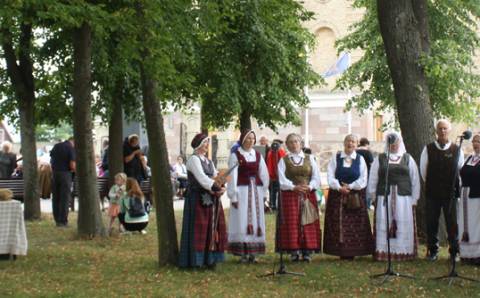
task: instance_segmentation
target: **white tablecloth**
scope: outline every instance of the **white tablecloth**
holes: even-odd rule
[[[25,255],[27,254],[27,247],[28,247],[22,207],[19,201],[12,200],[10,201],[0,201],[0,254]]]

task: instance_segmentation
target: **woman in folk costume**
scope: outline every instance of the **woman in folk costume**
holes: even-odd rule
[[[374,256],[376,260],[387,261],[387,232],[390,237],[390,248],[392,260],[401,261],[416,259],[417,253],[417,245],[415,213],[415,207],[419,198],[421,187],[417,165],[413,158],[406,152],[405,147],[400,134],[394,132],[387,135],[387,140],[391,140],[390,148],[390,155],[388,161],[385,153],[380,154],[374,161],[371,168],[367,192],[371,198],[376,198],[375,221],[375,230],[376,248]],[[385,177],[387,162],[389,166],[388,175],[388,187],[389,231],[386,230],[386,210],[384,202],[385,182]]]
[[[472,155],[467,158],[460,172],[462,188],[460,204],[458,210],[458,222],[460,243],[460,256],[463,261],[471,264],[480,265],[480,134],[476,134],[472,139],[472,143],[474,151]]]
[[[336,154],[329,163],[327,175],[329,187],[329,194],[326,206],[324,233],[324,253],[339,256],[343,259],[352,259],[356,256],[368,255],[373,253],[375,244],[373,240],[365,199],[365,188],[367,185],[367,167],[363,158],[355,152],[359,138],[351,133],[344,138],[344,150]]]
[[[228,238],[228,249],[230,253],[241,257],[240,262],[255,262],[256,255],[265,253],[265,236],[264,195],[269,185],[269,180],[268,171],[264,160],[261,154],[252,148],[257,139],[253,130],[248,130],[241,133],[239,141],[240,146],[234,150],[229,159],[229,168],[239,165],[232,171],[231,179],[227,186],[227,194],[231,201],[231,206],[229,215]]]
[[[199,133],[195,136],[191,143],[194,153],[187,162],[187,166],[188,186],[184,209],[179,264],[180,267],[203,267],[214,268],[215,264],[224,260],[224,251],[226,243],[226,230],[223,209],[220,198],[225,191],[220,182],[217,182],[213,179],[217,173],[212,161],[206,157],[209,144],[209,138],[204,134]]]
[[[301,149],[301,138],[298,134],[292,133],[287,136],[286,143],[289,153],[280,160],[278,166],[278,174],[281,192],[278,205],[279,209],[277,228],[276,252],[287,252],[291,254],[292,261],[300,261],[300,253],[304,261],[311,262],[311,253],[321,251],[321,234],[318,209],[315,192],[320,187],[320,175],[318,166],[313,156],[309,154],[305,154]]]

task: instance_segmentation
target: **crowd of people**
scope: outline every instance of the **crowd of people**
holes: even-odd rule
[[[438,236],[439,214],[443,210],[447,228],[450,256],[474,264],[480,264],[480,206],[477,199],[480,195],[480,134],[475,135],[472,142],[474,153],[465,159],[461,149],[448,139],[452,125],[446,120],[439,120],[436,126],[437,139],[424,147],[419,166],[405,148],[401,135],[395,132],[387,134],[385,152],[374,157],[368,146],[368,140],[350,134],[345,137],[342,150],[335,154],[328,164],[327,179],[329,190],[323,228],[323,247],[318,206],[315,191],[320,188],[320,172],[314,156],[302,146],[302,137],[294,133],[288,135],[285,142],[288,151],[283,150],[281,141],[277,140],[270,146],[263,140],[262,145],[267,147],[265,154],[266,158],[255,149],[256,135],[252,130],[242,132],[238,141],[232,148],[228,164],[230,179],[225,186],[225,177],[222,173],[218,174],[213,163],[207,156],[209,137],[203,134],[196,135],[191,144],[195,152],[188,160],[186,166],[188,184],[183,219],[179,267],[213,267],[223,260],[225,251],[238,256],[241,263],[256,263],[259,255],[264,254],[266,249],[265,234],[275,233],[275,251],[289,254],[292,261],[311,261],[313,254],[321,252],[351,261],[358,256],[373,255],[375,260],[386,261],[389,241],[392,260],[400,261],[412,260],[418,258],[418,247],[416,217],[416,207],[421,191],[421,179],[425,182],[426,198],[426,209],[427,259],[435,262],[438,258],[439,243]],[[268,189],[270,207],[277,211],[276,231],[266,231],[262,201]],[[220,198],[224,192],[230,200],[229,222],[227,227]],[[371,204],[374,208],[374,220],[371,224],[368,213]],[[458,174],[457,183],[452,183]]]
[[[314,254],[321,252],[351,261],[358,256],[372,255],[377,260],[387,260],[388,243],[392,258],[397,261],[414,260],[418,253],[416,206],[421,194],[421,179],[425,183],[427,258],[431,261],[438,260],[439,242],[438,235],[440,212],[444,214],[451,258],[459,255],[465,262],[480,265],[480,134],[475,134],[472,141],[473,153],[465,158],[461,148],[449,140],[451,125],[446,119],[436,123],[436,140],[423,148],[419,166],[406,150],[401,135],[395,131],[386,135],[385,150],[375,157],[370,150],[368,140],[352,134],[345,136],[342,150],[333,155],[327,169],[328,199],[326,203],[322,242],[322,232],[316,191],[321,187],[320,171],[315,157],[308,148],[304,148],[301,136],[294,133],[288,135],[285,140],[286,150],[282,140],[276,139],[269,145],[265,136],[260,137],[261,151],[256,150],[257,136],[253,130],[242,131],[238,140],[231,149],[227,173],[219,173],[207,155],[210,140],[207,135],[197,134],[191,143],[194,152],[184,164],[183,156],[178,156],[171,170],[172,182],[176,190],[176,196],[185,200],[179,266],[184,267],[215,267],[216,263],[223,261],[225,250],[237,257],[241,263],[255,263],[266,250],[266,235],[265,212],[271,210],[278,212],[275,234],[275,251],[289,254],[292,261],[310,262]],[[144,233],[148,223],[149,206],[139,186],[149,175],[149,166],[145,151],[140,149],[138,135],[129,135],[123,145],[124,173],[115,173],[115,182],[108,194],[110,202],[108,211],[110,234],[117,219],[120,232],[133,231]],[[68,211],[74,174],[76,170],[74,140],[71,138],[52,147],[48,160],[40,163],[40,180],[51,187],[53,216],[57,227],[68,227]],[[0,152],[0,179],[12,178],[18,170],[18,159],[7,141]],[[107,142],[99,164],[101,176],[109,176]],[[231,200],[227,226],[220,197],[224,194]],[[374,219],[371,224],[368,212],[370,208],[374,209]],[[49,193],[42,190],[42,197],[50,197]]]

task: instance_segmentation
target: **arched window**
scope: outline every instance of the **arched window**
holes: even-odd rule
[[[330,66],[334,64],[337,58],[336,51],[334,44],[336,39],[334,31],[328,27],[322,27],[315,31],[316,46],[313,52],[311,53],[310,58],[313,68],[317,73],[322,74],[328,70]]]

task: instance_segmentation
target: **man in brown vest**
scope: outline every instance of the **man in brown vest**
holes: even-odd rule
[[[443,208],[451,254],[455,256],[458,251],[458,236],[456,218],[456,204],[451,204],[452,190],[452,184],[454,177],[463,164],[464,160],[463,154],[456,144],[449,141],[448,137],[451,130],[451,125],[449,121],[445,120],[438,120],[436,127],[437,140],[427,145],[422,152],[420,162],[420,172],[426,187],[426,214],[428,259],[434,261],[438,259],[438,229],[440,213]],[[454,165],[457,152],[459,153],[458,164]]]

